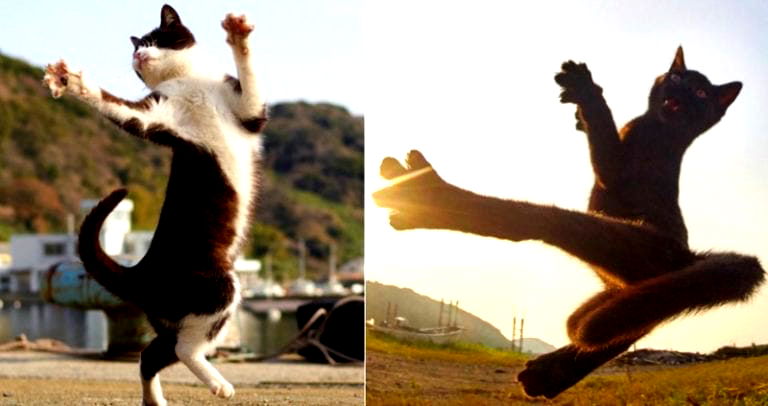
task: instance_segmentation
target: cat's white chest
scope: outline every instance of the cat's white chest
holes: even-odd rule
[[[237,236],[229,253],[234,255],[247,231],[249,213],[256,190],[256,166],[261,154],[261,136],[246,131],[233,112],[231,89],[223,82],[214,82],[207,80],[185,79],[165,82],[156,88],[167,97],[167,114],[173,117],[173,124],[181,137],[211,152],[215,157],[224,175],[237,195],[237,211],[234,219]]]

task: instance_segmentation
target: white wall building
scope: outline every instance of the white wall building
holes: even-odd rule
[[[10,249],[11,259],[9,287],[11,292],[28,293],[35,293],[39,291],[41,278],[50,267],[60,262],[77,260],[77,236],[73,234],[16,234],[11,237]],[[151,243],[153,231],[132,231],[131,214],[135,204],[129,199],[124,199],[110,214],[105,220],[100,233],[100,243],[105,252],[121,263],[129,266],[138,262],[147,251]],[[261,267],[260,261],[239,258],[234,265],[241,278],[241,284],[244,288],[252,284]],[[97,203],[97,200],[84,200],[81,204],[81,210],[85,216]]]
[[[112,256],[124,254],[126,236],[130,234],[132,230],[131,214],[135,204],[129,199],[123,199],[105,220],[100,233],[100,240],[102,247],[107,254]],[[82,201],[80,207],[83,214],[87,214],[94,207],[98,204],[98,200],[87,199]]]
[[[39,291],[41,276],[51,266],[59,262],[76,259],[76,237],[71,234],[49,234],[45,235],[25,234],[12,235],[10,244],[12,263],[10,269],[10,284],[9,288],[11,292],[26,293],[34,293]]]
[[[10,249],[12,263],[10,269],[10,291],[21,293],[35,293],[39,291],[41,278],[50,267],[60,262],[77,260],[77,235],[73,234],[16,234],[11,236]],[[143,232],[131,233],[131,213],[134,206],[131,200],[125,198],[105,220],[100,235],[100,243],[107,254],[118,257],[120,262],[127,263],[135,262],[133,254],[128,258],[120,258],[125,252],[126,242],[130,241],[133,247],[144,248],[138,256],[139,260],[148,247],[152,233]],[[81,210],[85,215],[97,204],[98,200],[84,200],[81,204]]]
[[[9,290],[10,278],[11,257],[10,250],[10,243],[0,243],[0,292],[4,291]]]

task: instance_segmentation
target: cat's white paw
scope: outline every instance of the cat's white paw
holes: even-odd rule
[[[53,97],[58,98],[62,96],[65,92],[70,94],[84,96],[89,92],[82,79],[82,72],[72,72],[64,61],[61,60],[54,64],[47,65],[43,82],[50,90]]]
[[[230,399],[234,397],[235,391],[233,386],[229,382],[223,381],[225,382],[214,383],[211,387],[211,391],[215,396],[226,399]]]
[[[227,33],[227,41],[231,46],[244,55],[248,53],[248,46],[246,40],[255,27],[251,23],[250,25],[244,15],[236,16],[230,13],[225,18],[222,22],[222,26]]]

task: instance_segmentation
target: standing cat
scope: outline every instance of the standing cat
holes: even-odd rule
[[[684,313],[698,311],[733,301],[746,300],[764,280],[764,271],[756,258],[732,253],[694,252],[689,249],[687,232],[678,202],[680,169],[684,153],[696,138],[719,121],[740,92],[741,82],[715,86],[701,73],[686,68],[682,48],[678,48],[674,61],[668,72],[658,77],[651,90],[648,110],[617,131],[611,112],[585,64],[566,62],[555,79],[562,87],[561,102],[577,104],[577,128],[587,134],[595,180],[586,213],[517,201],[481,196],[446,183],[417,150],[408,154],[407,168],[391,157],[382,161],[381,172],[386,179],[397,178],[392,185],[373,194],[378,204],[393,209],[389,222],[397,229],[425,228],[454,230],[516,241],[539,240],[560,248],[587,263],[604,282],[604,290],[587,301],[568,318],[567,327],[571,344],[529,362],[518,377],[527,395],[552,398],[576,383],[593,370],[624,351],[662,322]]]
[[[157,372],[180,360],[219,397],[228,398],[234,396],[234,389],[205,358],[236,311],[240,296],[238,280],[233,270],[233,262],[246,237],[258,184],[258,164],[261,154],[261,130],[266,121],[265,105],[257,89],[250,57],[248,37],[253,28],[244,18],[227,15],[222,24],[237,67],[238,79],[229,76],[209,77],[197,72],[194,60],[195,40],[174,9],[167,5],[161,7],[161,26],[140,38],[132,37],[134,70],[153,92],[138,102],[126,101],[87,83],[82,73],[70,71],[63,61],[48,66],[44,80],[56,98],[67,92],[98,109],[104,116],[131,134],[171,148],[173,155],[166,195],[152,243],[144,258],[135,266],[128,268],[120,265],[105,254],[98,242],[100,229],[105,218],[126,195],[126,190],[117,190],[101,201],[84,220],[79,237],[79,252],[86,270],[110,291],[144,310],[158,335],[141,354],[140,366],[144,405],[165,405]]]

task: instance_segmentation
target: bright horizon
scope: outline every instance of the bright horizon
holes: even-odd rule
[[[500,2],[482,1],[470,3],[367,3],[365,17],[368,95],[366,121],[366,279],[408,288],[434,299],[459,300],[461,308],[495,325],[509,339],[513,317],[525,317],[525,337],[537,337],[558,347],[566,344],[565,320],[576,307],[600,289],[600,282],[587,266],[556,249],[536,242],[515,243],[445,231],[395,231],[389,227],[386,210],[376,207],[369,195],[387,184],[378,175],[379,162],[387,155],[402,159],[410,149],[420,149],[447,181],[478,193],[584,210],[593,180],[585,135],[573,129],[575,106],[559,104],[559,89],[552,78],[566,59],[586,62],[603,91],[619,127],[645,110],[652,81],[670,67],[676,47],[682,44],[689,69],[701,71],[717,84],[740,80],[745,87],[722,121],[696,141],[687,153],[683,165],[680,202],[694,250],[732,251],[757,256],[768,266],[768,189],[764,179],[768,169],[768,118],[763,111],[768,102],[768,63],[764,57],[768,36],[763,23],[768,15],[767,5],[757,2],[740,3],[738,8],[728,8],[717,2],[686,2],[627,5],[598,1],[518,6]],[[745,345],[768,342],[768,329],[763,328],[768,292],[764,286],[749,303],[727,305],[698,315],[682,317],[660,327],[637,343],[637,347],[709,352],[725,345]]]

